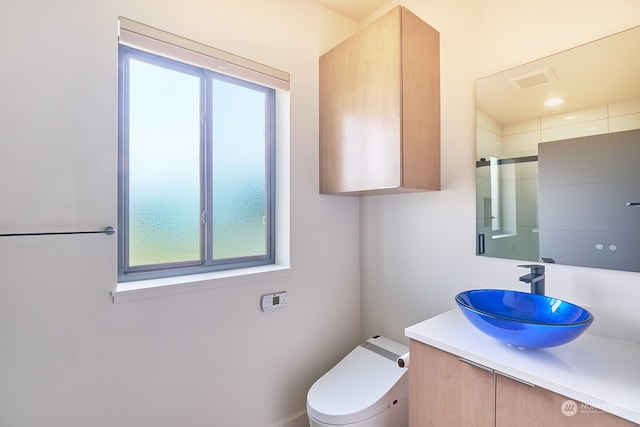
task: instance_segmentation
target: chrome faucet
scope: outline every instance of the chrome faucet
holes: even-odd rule
[[[534,265],[518,265],[518,267],[528,268],[531,270],[530,274],[524,275],[519,278],[520,281],[526,283],[530,283],[531,286],[530,291],[533,294],[545,295],[545,266],[533,264]]]

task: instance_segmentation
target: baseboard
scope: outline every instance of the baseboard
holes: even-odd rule
[[[309,422],[308,417],[306,411],[302,411],[302,412],[284,421],[276,426],[274,427],[309,427]]]

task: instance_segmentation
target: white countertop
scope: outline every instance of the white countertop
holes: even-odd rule
[[[640,344],[621,340],[592,335],[585,333],[570,343],[553,348],[520,350],[502,343],[486,335],[472,325],[457,308],[456,308],[405,329],[405,335],[410,338],[509,375],[634,422],[640,424]]]

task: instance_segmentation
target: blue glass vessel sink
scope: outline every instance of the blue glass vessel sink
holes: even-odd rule
[[[487,335],[511,345],[526,348],[544,348],[558,346],[571,341],[579,336],[590,326],[594,319],[590,312],[578,306],[559,299],[547,296],[508,290],[486,289],[464,291],[455,296],[456,302],[468,320],[476,327]]]

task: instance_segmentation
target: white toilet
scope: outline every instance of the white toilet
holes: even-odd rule
[[[377,336],[363,342],[346,356],[334,367],[315,382],[310,389],[307,396],[307,411],[311,427],[343,426],[348,427],[406,427],[408,423],[408,369],[398,367],[397,359],[408,352],[408,347],[386,338]]]

